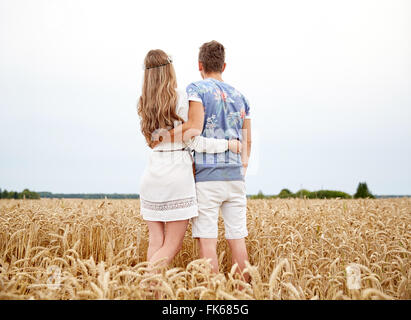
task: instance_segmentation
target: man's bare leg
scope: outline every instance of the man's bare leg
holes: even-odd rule
[[[215,238],[199,238],[198,240],[200,252],[200,258],[212,259],[211,260],[212,270],[215,274],[219,272],[218,266],[217,247],[217,239]]]
[[[241,273],[246,267],[246,266],[245,262],[248,261],[248,257],[247,250],[244,237],[243,239],[227,239],[229,245],[231,250],[232,256],[232,262],[233,264],[237,263],[238,265],[238,269],[237,267],[236,272]],[[245,272],[244,277],[247,283],[248,281],[249,283],[249,274]]]

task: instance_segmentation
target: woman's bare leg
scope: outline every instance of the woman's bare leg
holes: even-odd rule
[[[150,263],[153,263],[157,261],[165,258],[165,264],[168,265],[179,251],[181,249],[185,233],[187,229],[188,224],[188,220],[183,220],[181,221],[177,221],[167,222],[165,225],[165,236],[164,241],[162,247],[153,254],[149,260]]]
[[[149,231],[149,244],[147,252],[147,261],[149,261],[156,251],[158,251],[163,245],[165,236],[164,233],[164,222],[154,221],[146,221]]]

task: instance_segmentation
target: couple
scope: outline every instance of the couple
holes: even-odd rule
[[[186,92],[177,90],[176,75],[170,58],[161,50],[150,50],[144,60],[145,71],[142,92],[138,105],[138,112],[141,122],[141,130],[152,151],[141,181],[140,189],[141,213],[148,226],[149,234],[148,261],[153,263],[162,259],[168,264],[181,248],[186,230],[190,219],[192,224],[192,237],[198,239],[200,258],[211,259],[213,272],[218,272],[217,240],[219,210],[221,209],[225,227],[225,235],[232,253],[232,262],[238,264],[237,273],[242,271],[248,258],[245,242],[245,238],[248,234],[246,223],[246,189],[244,180],[251,148],[250,114],[248,101],[240,92],[222,80],[222,74],[226,66],[224,46],[216,41],[212,41],[203,44],[200,49],[198,66],[203,80],[192,83],[186,88]]]

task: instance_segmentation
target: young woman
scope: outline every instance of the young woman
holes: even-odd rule
[[[228,151],[240,152],[241,144],[238,140],[212,139],[199,136],[203,128],[204,117],[200,110],[190,111],[186,93],[177,90],[176,76],[171,60],[163,50],[150,50],[144,60],[145,71],[142,92],[138,105],[138,112],[141,122],[141,130],[148,144],[152,149],[140,185],[140,211],[148,226],[149,232],[149,245],[147,255],[147,260],[152,263],[162,259],[168,264],[181,248],[184,236],[188,225],[189,219],[198,215],[195,185],[190,149],[198,152],[217,153]],[[156,144],[153,137],[158,137],[158,131],[165,132],[182,124],[184,122],[189,128],[183,138],[174,136],[171,143],[166,139],[162,142]]]

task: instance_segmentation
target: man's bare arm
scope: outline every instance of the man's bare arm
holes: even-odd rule
[[[248,165],[250,155],[251,151],[251,146],[252,142],[251,137],[251,120],[249,119],[245,119],[243,124],[242,131],[242,139],[243,137],[242,144],[242,152],[241,154],[243,167],[244,169],[244,175],[245,175]]]
[[[188,117],[188,121],[179,126],[169,131],[171,141],[184,141],[184,142],[188,141],[192,138],[200,135],[203,129],[204,119],[204,108],[202,102],[193,101],[189,101],[189,106]]]

